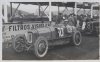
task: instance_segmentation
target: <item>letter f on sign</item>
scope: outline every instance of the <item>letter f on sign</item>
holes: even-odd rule
[[[11,27],[13,26],[9,26],[9,31],[11,31]]]

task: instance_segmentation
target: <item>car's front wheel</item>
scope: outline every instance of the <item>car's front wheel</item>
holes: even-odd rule
[[[12,45],[15,51],[19,53],[24,51],[24,45],[25,43],[24,42],[26,41],[24,37],[22,36],[17,36],[14,38],[14,42],[13,40]]]

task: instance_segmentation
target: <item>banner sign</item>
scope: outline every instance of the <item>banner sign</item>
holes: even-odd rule
[[[7,24],[3,25],[3,31],[14,31],[27,30],[32,30],[36,28],[38,28],[47,27],[51,25],[48,23],[32,23],[30,24]]]

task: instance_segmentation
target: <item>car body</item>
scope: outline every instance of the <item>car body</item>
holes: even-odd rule
[[[51,47],[53,45],[57,45],[62,44],[69,43],[73,45],[79,46],[81,42],[81,33],[78,31],[76,27],[68,25],[60,24],[51,25],[53,24],[49,22],[47,23],[23,23],[19,24],[18,22],[18,24],[14,23],[8,24],[10,23],[6,24],[3,24],[3,40],[6,42],[10,43],[13,47],[16,52],[21,52],[25,50],[27,50],[27,51],[31,49],[34,50],[35,55],[38,57],[44,57],[46,54],[48,50],[48,45],[49,47],[51,43]],[[63,39],[69,39],[70,41],[68,42],[65,40]],[[59,41],[60,40],[62,41]]]

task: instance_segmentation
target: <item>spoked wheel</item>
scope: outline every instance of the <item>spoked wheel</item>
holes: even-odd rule
[[[71,40],[71,45],[79,46],[81,43],[81,38],[82,40],[81,35],[81,34],[78,30],[77,32],[74,32],[72,37]]]
[[[19,37],[21,36],[15,38],[13,44],[12,42],[14,50],[19,53],[24,51],[24,46],[25,38],[23,37]]]
[[[48,44],[47,40],[43,37],[39,37],[35,42],[34,47],[34,52],[36,56],[40,58],[40,57],[44,57],[46,54],[48,50]]]

